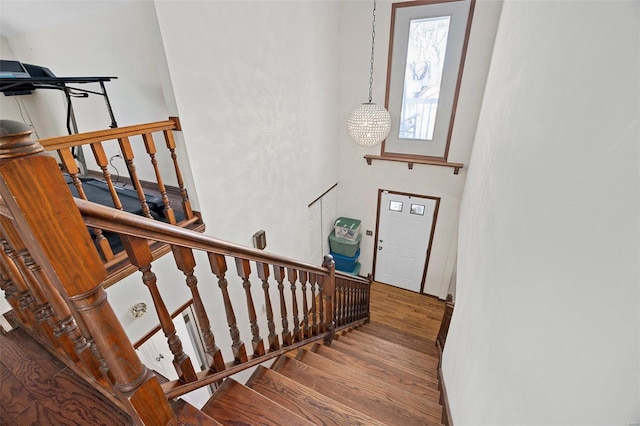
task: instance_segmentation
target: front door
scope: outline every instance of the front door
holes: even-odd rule
[[[375,280],[384,283],[416,292],[423,292],[430,245],[434,229],[439,199],[435,198],[381,191],[378,215],[377,243],[375,259]]]

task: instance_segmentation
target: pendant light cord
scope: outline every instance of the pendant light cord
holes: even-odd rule
[[[369,93],[369,103],[373,102],[372,101],[372,87],[373,83],[374,61],[375,35],[376,8],[376,0],[373,0],[373,9],[372,32],[371,52],[370,65],[370,70]]]

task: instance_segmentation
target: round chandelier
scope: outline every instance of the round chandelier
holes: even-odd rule
[[[347,123],[349,134],[356,143],[362,146],[368,147],[373,146],[383,141],[389,133],[391,125],[391,118],[389,113],[382,105],[372,102],[372,93],[374,62],[375,36],[375,22],[376,0],[374,0],[373,5],[372,36],[370,66],[369,93],[368,101],[357,106],[350,114]]]

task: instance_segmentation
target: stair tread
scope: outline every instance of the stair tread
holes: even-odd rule
[[[349,366],[345,366],[322,356],[322,355],[305,350],[300,350],[296,359],[317,368],[353,381],[361,386],[366,386],[377,390],[378,395],[385,397],[389,401],[404,407],[407,410],[411,410],[431,417],[435,420],[440,419],[442,407],[439,403],[439,398],[432,399],[416,393],[412,392],[412,389],[407,389],[403,386],[385,382],[370,372],[355,371]]]
[[[314,349],[314,352],[342,365],[347,366],[356,373],[369,374],[385,382],[408,390],[417,395],[421,395],[435,402],[439,402],[440,396],[440,392],[435,388],[426,384],[424,380],[414,374],[398,370],[392,370],[385,366],[383,367],[366,361],[358,357],[341,352],[328,346],[318,344]]]
[[[438,358],[406,348],[402,346],[374,336],[355,330],[337,339],[347,342],[367,343],[367,350],[371,353],[376,354],[397,362],[401,362],[415,368],[424,370],[435,371],[439,362]]]
[[[429,338],[411,333],[377,322],[372,321],[365,326],[358,329],[361,331],[398,344],[415,350],[419,352],[434,356],[440,356],[434,340]]]
[[[384,394],[374,387],[356,381],[350,380],[333,372],[320,370],[307,364],[284,355],[277,364],[275,370],[282,374],[307,386],[333,399],[340,401],[354,409],[385,423],[394,425],[399,424],[408,425],[435,425],[441,424],[425,414],[411,410],[388,400]]]
[[[239,383],[231,378],[227,378],[201,410],[223,425],[233,426],[248,425],[280,426],[285,425],[313,425],[311,423],[257,392]]]
[[[177,424],[179,426],[219,426],[221,424],[202,411],[201,411],[183,399],[179,399],[171,401],[171,406],[176,416]]]
[[[248,386],[300,416],[314,423],[328,426],[365,425],[375,426],[384,424],[350,407],[328,397],[271,369],[260,366],[247,383]]]
[[[438,389],[437,378],[435,372],[424,371],[411,368],[401,364],[394,363],[388,359],[359,349],[359,345],[354,345],[339,341],[340,340],[334,340],[331,345],[331,348],[366,361],[370,363],[390,370],[391,371],[399,371],[412,374],[419,377],[424,380],[425,384],[433,388]]]

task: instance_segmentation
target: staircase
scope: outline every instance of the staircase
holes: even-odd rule
[[[330,346],[317,344],[280,357],[271,368],[259,366],[245,386],[229,378],[202,410],[222,424],[229,425],[247,424],[278,425],[439,425],[442,412],[436,376],[437,359],[392,341],[374,336],[370,326],[365,325],[358,329],[344,333]],[[387,327],[390,335],[398,333]]]

